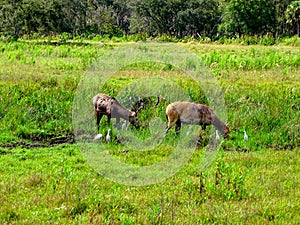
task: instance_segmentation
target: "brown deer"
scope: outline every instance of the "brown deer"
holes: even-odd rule
[[[139,124],[138,119],[137,112],[132,111],[128,110],[124,107],[113,97],[109,96],[105,94],[97,94],[93,99],[94,111],[96,118],[96,122],[97,128],[99,131],[100,125],[100,121],[104,114],[105,116],[106,114],[108,124],[110,124],[111,117],[112,118],[116,118],[116,121],[117,127],[120,123],[120,118],[122,118],[129,122],[134,126],[139,129]]]
[[[168,124],[166,128],[166,133],[175,123],[175,130],[178,135],[181,127],[181,123],[186,124],[194,124],[201,125],[203,130],[205,130],[207,125],[212,125],[221,132],[224,138],[229,138],[230,130],[227,124],[224,124],[217,116],[212,109],[205,105],[188,102],[175,102],[168,105],[166,109],[166,113]]]

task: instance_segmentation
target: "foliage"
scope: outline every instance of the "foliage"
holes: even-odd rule
[[[296,33],[300,38],[300,1],[294,1],[287,7],[285,15],[286,15],[286,20],[288,24],[293,25],[295,24],[296,28]]]
[[[158,36],[163,35],[179,37],[181,38],[186,36],[190,37],[199,38],[208,37],[214,40],[224,36],[234,37],[237,33],[240,37],[244,35],[261,35],[271,34],[275,37],[288,34],[295,35],[298,28],[297,15],[291,11],[297,5],[297,1],[287,0],[281,1],[259,0],[253,0],[249,1],[243,0],[234,1],[228,0],[217,1],[213,0],[170,0],[166,1],[160,0],[141,0],[137,1],[131,0],[64,0],[66,1],[54,0],[49,1],[43,0],[25,0],[15,1],[3,0],[0,6],[0,34],[5,36],[10,40],[17,40],[21,37],[31,35],[35,33],[48,36],[65,33],[70,33],[70,36],[82,36],[86,37],[99,35],[111,38],[115,36],[119,37],[123,35],[134,34],[144,34],[152,36]]]
[[[61,1],[57,0],[47,1],[39,1],[33,0],[23,1],[19,1],[11,3],[5,0],[1,6],[1,12],[0,16],[1,20],[0,25],[0,31],[7,34],[13,35],[16,39],[24,35],[28,35],[34,32],[45,34],[69,32],[74,35],[80,35],[88,33],[97,33],[106,34],[107,30],[107,24],[112,27],[114,24],[114,18],[110,18],[110,12],[113,12],[110,5],[105,6],[104,1]],[[108,35],[115,35],[114,31]],[[105,32],[101,32],[103,28]]]
[[[4,126],[1,129],[3,133],[12,132],[18,139],[45,140],[59,136],[69,136],[72,132],[69,125],[71,122],[70,112],[73,96],[73,87],[68,88],[57,83],[57,79],[53,78],[50,78],[46,80],[36,81],[38,83],[25,82],[22,84],[7,85],[6,87],[2,87],[2,97],[1,106],[10,106],[2,109],[3,113],[1,121]],[[69,77],[67,81],[62,81],[70,83],[72,82]]]
[[[214,29],[220,17],[218,9],[218,2],[214,1],[201,1],[197,0],[181,1],[167,1],[157,0],[147,1],[141,0],[136,2],[136,9],[139,17],[143,18],[144,24],[142,20],[143,29],[153,35],[159,35],[166,34],[173,35],[181,37],[189,35],[190,36],[208,35],[210,36],[215,33]]]
[[[276,19],[276,11],[275,4],[268,0],[251,0],[253,1],[245,0],[241,0],[237,1],[233,0],[228,2],[228,4],[224,14],[223,23],[218,30],[228,33],[237,33],[239,37],[243,35],[263,35],[267,33],[272,33],[275,31]]]

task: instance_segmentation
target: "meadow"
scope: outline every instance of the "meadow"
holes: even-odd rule
[[[108,40],[88,40],[46,41],[37,39],[14,42],[0,42],[0,118],[1,122],[0,133],[1,180],[0,185],[0,220],[2,224],[263,224],[296,224],[300,219],[299,211],[300,183],[299,149],[300,117],[300,45],[287,42],[269,45],[255,44],[190,41],[176,42],[176,45],[186,48],[198,55],[217,80],[223,92],[227,111],[227,121],[231,129],[230,140],[222,140],[214,161],[202,171],[200,165],[210,134],[197,129],[202,138],[187,164],[174,175],[159,183],[143,186],[128,186],[111,181],[90,167],[75,141],[72,117],[73,100],[79,83],[92,64],[107,52],[128,43]],[[185,89],[192,101],[203,103],[210,103],[193,81],[182,77],[181,72],[168,65],[147,63],[132,65],[115,74],[101,91],[114,95],[125,85],[140,77],[163,76],[171,79]],[[172,130],[167,137],[168,141],[152,152],[124,151],[124,147],[116,142],[104,145],[112,155],[119,160],[138,165],[148,165],[164,159],[170,154],[169,144],[173,141],[174,133]],[[141,120],[146,124],[149,116],[160,116],[165,123],[164,104],[154,110],[151,106],[140,113]],[[90,108],[90,122],[94,123],[93,107],[90,101]],[[135,131],[140,138],[150,134],[145,131]],[[243,139],[243,130],[247,130],[249,139],[246,143]],[[102,132],[106,132],[105,121],[102,121]],[[118,131],[113,127],[112,136]],[[95,132],[95,127],[91,127],[91,132]],[[97,93],[88,93],[92,96]]]

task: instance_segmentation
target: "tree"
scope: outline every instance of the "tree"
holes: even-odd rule
[[[296,32],[299,37],[300,37],[300,1],[294,1],[288,6],[285,14],[286,16],[286,21],[289,25],[297,27],[296,28]]]
[[[263,35],[270,32],[274,34],[276,26],[276,8],[274,2],[270,0],[230,0],[225,8],[223,20],[221,25],[219,28],[220,31],[230,33],[237,33],[240,37],[242,34],[255,35]]]
[[[119,28],[123,30],[123,32],[127,34],[129,31],[130,22],[129,18],[131,14],[132,8],[130,0],[115,0],[113,1],[112,2],[113,15],[115,22],[115,23]]]
[[[202,35],[207,36],[213,36],[217,31],[217,25],[220,21],[221,15],[220,10],[220,6],[219,1],[213,1],[191,0],[185,2],[185,7],[179,11],[179,18],[178,18],[180,26],[179,30],[181,34],[194,36],[198,36]]]
[[[220,18],[219,7],[218,1],[212,0],[139,0],[136,4],[136,11],[143,25],[149,33],[155,35],[166,34],[180,36],[180,37],[188,35],[196,36],[197,35],[212,35]]]
[[[113,36],[117,36],[125,34],[143,32],[154,36],[165,34],[181,37],[186,36],[203,36],[214,37],[218,35],[257,35],[261,36],[270,33],[277,35],[288,33],[300,36],[299,1],[286,0],[173,0],[1,0],[0,5],[0,34],[9,35],[15,39],[23,35],[37,32],[42,34],[59,33],[65,32],[77,35],[84,35],[97,34]]]
[[[172,33],[172,27],[174,23],[172,22],[176,21],[176,17],[177,11],[173,11],[172,6],[173,2],[170,0],[140,0],[135,2],[136,10],[138,18],[138,21],[142,23],[144,28],[146,28],[147,32],[151,34],[152,35],[159,35],[168,33]]]
[[[24,21],[22,13],[22,2],[20,1],[13,1],[5,0],[1,3],[0,8],[0,31],[5,34],[8,35],[12,35],[15,40],[17,40],[22,30],[22,26],[24,25]]]
[[[276,31],[276,35],[285,34],[289,31],[288,26],[288,25],[286,22],[286,18],[285,14],[287,7],[293,0],[274,0],[274,2],[276,6],[276,14],[277,14],[276,18],[277,22]]]

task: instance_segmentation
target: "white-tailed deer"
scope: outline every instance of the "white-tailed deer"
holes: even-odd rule
[[[166,133],[175,123],[175,129],[176,133],[179,133],[181,127],[181,123],[186,124],[194,124],[201,125],[203,130],[205,130],[207,125],[212,125],[221,132],[224,138],[229,138],[230,130],[227,124],[224,124],[217,116],[212,109],[205,105],[188,102],[175,102],[168,105],[166,109],[166,113],[168,124],[166,128]]]
[[[100,123],[100,121],[104,114],[105,116],[106,114],[108,123],[109,125],[110,123],[111,118],[116,118],[116,124],[119,125],[120,123],[120,118],[122,118],[127,121],[128,121],[134,126],[139,129],[139,124],[138,119],[137,112],[132,111],[128,110],[124,107],[113,97],[109,96],[105,94],[97,94],[93,99],[94,111],[96,118],[96,124],[99,131]]]

